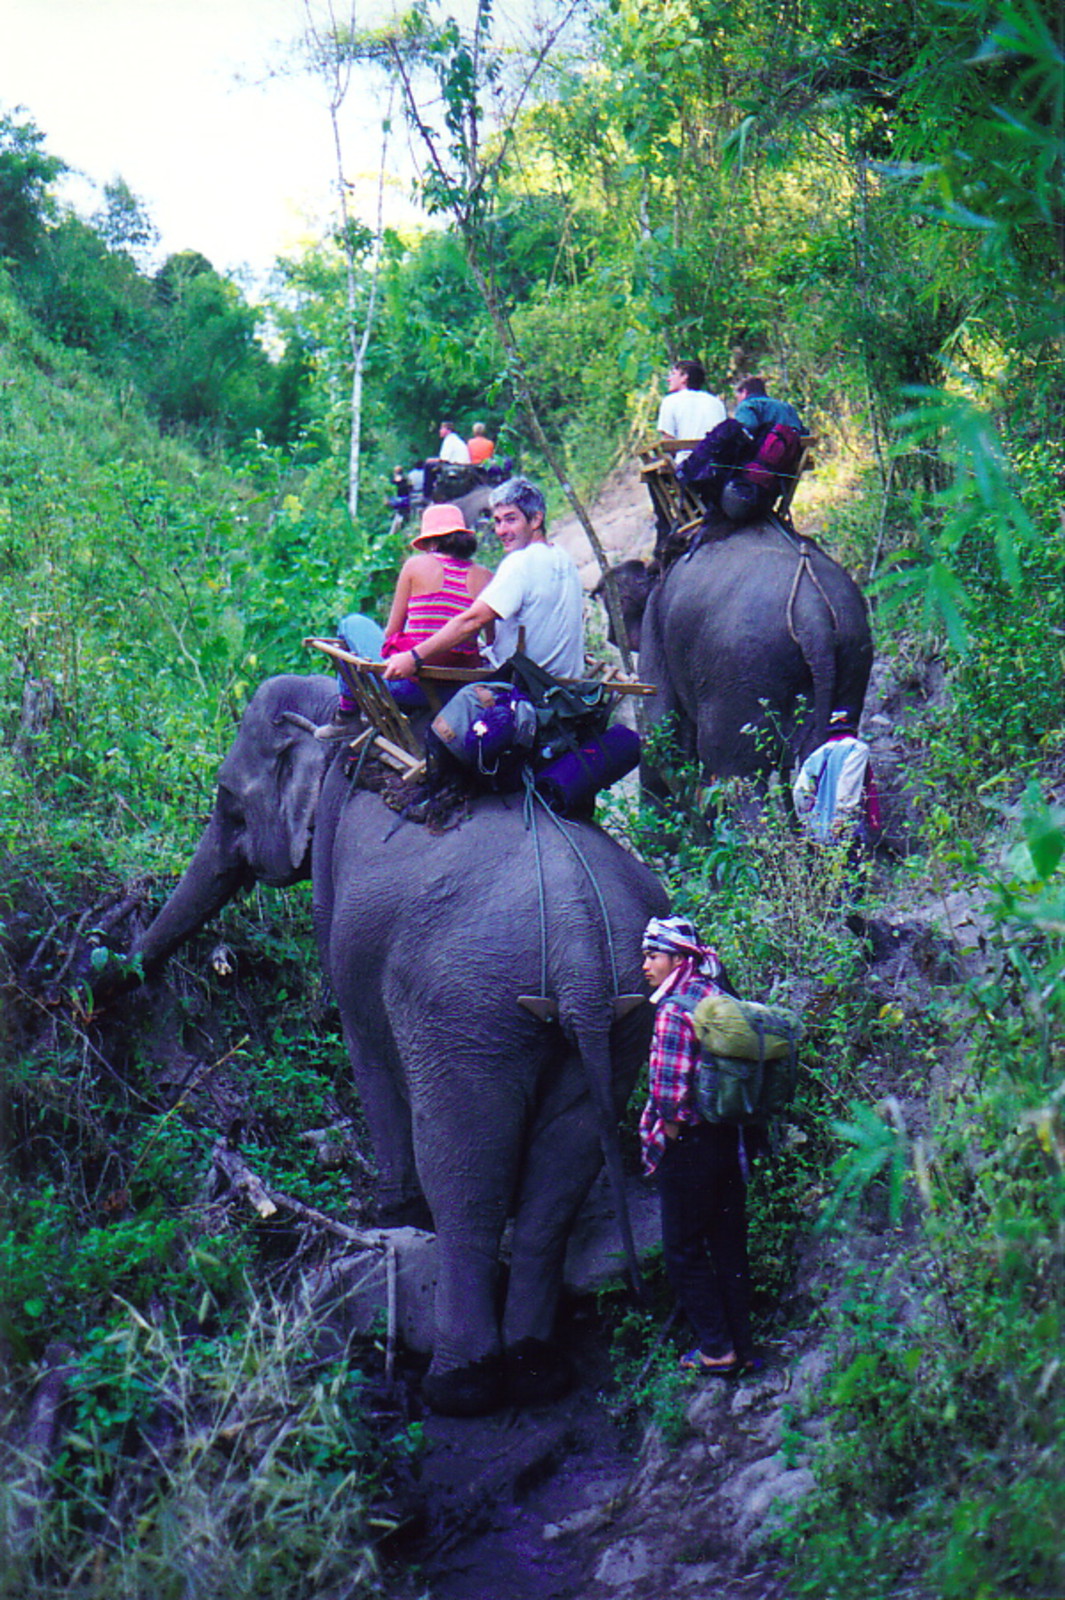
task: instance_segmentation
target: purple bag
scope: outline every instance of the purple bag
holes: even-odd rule
[[[608,727],[600,736],[581,745],[577,751],[569,751],[548,764],[536,775],[535,787],[554,810],[567,814],[586,807],[600,790],[609,786],[635,768],[640,759],[640,740],[635,731],[619,722]]]
[[[520,771],[534,744],[537,730],[537,717],[532,703],[515,685],[505,682],[467,684],[454,695],[432,723],[432,731],[456,761],[490,781],[488,787],[521,788]]]

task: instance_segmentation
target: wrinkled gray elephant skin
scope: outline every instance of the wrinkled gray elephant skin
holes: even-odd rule
[[[849,574],[808,539],[790,537],[768,522],[700,546],[690,557],[677,560],[650,592],[643,618],[639,662],[640,676],[656,686],[657,694],[645,703],[646,725],[652,725],[675,712],[707,777],[767,777],[786,756],[799,761],[825,737],[831,711],[844,708],[859,718],[874,656],[865,598]]]
[[[605,1154],[614,1178],[621,1181],[615,1129],[645,1053],[653,1014],[644,1001],[623,1015],[615,995],[643,995],[640,936],[648,918],[666,911],[666,894],[650,871],[593,824],[560,824],[539,807],[527,818],[522,797],[484,797],[457,827],[440,835],[399,817],[375,795],[352,786],[345,754],[314,739],[298,719],[326,720],[336,700],[331,679],[286,677],[266,681],[252,700],[220,772],[216,807],[186,875],[137,946],[146,968],[158,962],[237,891],[256,880],[285,884],[307,874],[308,843],[320,958],[334,992],[378,1160],[381,1207],[396,1216],[425,1194],[439,1241],[434,1353],[424,1392],[437,1410],[473,1414],[501,1402],[552,1398],[564,1383],[566,1362],[550,1345],[568,1233]],[[507,1216],[514,1220],[511,1262],[500,1312],[499,1246]],[[519,1003],[519,996],[548,997],[558,1020],[543,1021]]]

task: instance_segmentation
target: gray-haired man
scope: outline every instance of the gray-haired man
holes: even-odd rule
[[[503,484],[490,496],[496,531],[505,553],[493,578],[469,607],[414,649],[388,658],[384,675],[387,679],[415,677],[423,664],[429,664],[482,630],[493,633],[485,654],[497,666],[517,650],[520,632],[524,629],[524,652],[558,678],[581,678],[584,672],[583,593],[575,564],[565,551],[546,542],[544,499],[539,490],[526,478],[514,477]]]

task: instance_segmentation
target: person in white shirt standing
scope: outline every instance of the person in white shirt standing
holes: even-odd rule
[[[527,478],[515,477],[502,484],[490,497],[496,531],[504,550],[504,557],[491,580],[466,610],[412,650],[388,658],[384,678],[415,677],[423,664],[430,664],[482,630],[493,637],[485,652],[496,666],[515,653],[524,629],[524,653],[556,677],[580,679],[584,672],[583,592],[576,565],[565,551],[546,542],[544,497]]]

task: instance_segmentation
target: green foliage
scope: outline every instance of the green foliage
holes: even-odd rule
[[[50,211],[49,194],[53,181],[67,169],[59,158],[47,154],[43,148],[45,136],[30,118],[19,120],[19,107],[13,113],[0,113],[0,258],[23,264],[32,260],[44,235]]]
[[[650,1422],[659,1429],[667,1446],[677,1447],[687,1431],[686,1411],[700,1376],[681,1371],[675,1342],[668,1337],[672,1320],[668,1310],[670,1295],[660,1260],[649,1277],[656,1304],[650,1309],[627,1308],[616,1313],[611,1330],[611,1363],[618,1399],[613,1409],[615,1416]],[[601,1297],[604,1309],[609,1309],[609,1299]]]
[[[72,1387],[73,1425],[49,1474],[49,1493],[27,1537],[14,1538],[16,1505],[34,1483],[35,1463],[15,1460],[4,1490],[6,1595],[52,1597],[98,1593],[102,1584],[120,1596],[184,1597],[193,1592],[228,1600],[297,1599],[331,1592],[355,1597],[380,1592],[374,1541],[394,1524],[380,1504],[420,1447],[420,1431],[396,1422],[391,1434],[373,1431],[365,1420],[365,1377],[345,1361],[309,1356],[314,1330],[309,1315],[272,1300],[252,1300],[240,1330],[209,1339],[181,1333],[171,1320],[150,1321],[129,1305],[111,1330],[97,1330],[75,1363]],[[135,1518],[117,1516],[121,1503]]]
[[[299,409],[291,392],[292,370],[270,360],[258,337],[261,319],[235,284],[216,274],[203,256],[191,250],[169,258],[153,280],[139,270],[135,255],[156,237],[143,206],[120,178],[104,187],[105,208],[88,224],[55,203],[51,189],[65,164],[43,152],[44,135],[31,123],[6,114],[0,120],[0,261],[8,263],[20,298],[44,330],[60,344],[88,352],[115,385],[135,390],[167,428],[191,431],[201,443],[237,444],[259,429],[272,441],[295,437]]]
[[[953,1083],[951,1101],[937,1117],[934,1143],[908,1133],[896,1103],[889,1120],[858,1104],[844,1133],[852,1149],[836,1163],[837,1188],[826,1221],[883,1171],[888,1171],[895,1218],[907,1203],[917,1226],[884,1279],[855,1278],[837,1320],[838,1359],[826,1396],[833,1408],[829,1448],[816,1462],[819,1494],[795,1519],[785,1542],[798,1574],[797,1593],[879,1595],[914,1568],[927,1572],[935,1593],[957,1600],[975,1593],[1058,1593],[1065,1578],[1056,1528],[1065,1509],[1059,1466],[1065,1431],[1065,1396],[1060,1375],[1065,1249],[1065,1135],[1063,1131],[1061,1030],[1065,1017],[1065,922],[1061,919],[1065,817],[1032,791],[1022,814],[1022,834],[1009,876],[990,879],[1002,967],[974,986],[966,1025],[975,1066],[971,1080]],[[849,1527],[848,1554],[841,1556],[840,1529]]]
[[[1065,542],[1055,500],[1063,460],[1056,442],[1015,446],[1008,464],[997,445],[983,450],[989,424],[986,414],[964,403],[948,407],[951,419],[960,419],[961,458],[954,485],[931,513],[922,561],[900,554],[880,588],[885,618],[922,617],[928,629],[943,630],[959,657],[951,672],[952,701],[926,717],[926,755],[915,783],[950,816],[966,816],[988,805],[987,793],[1059,747],[1065,720],[1063,629],[1065,625]]]

